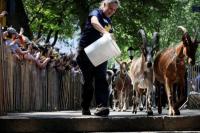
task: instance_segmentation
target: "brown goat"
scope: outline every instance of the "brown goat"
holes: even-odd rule
[[[195,54],[198,46],[197,44],[199,43],[196,38],[197,34],[194,40],[191,39],[187,31],[184,27],[180,26],[177,28],[183,31],[182,41],[179,43],[174,47],[166,49],[160,52],[156,57],[154,63],[154,71],[156,82],[163,83],[165,86],[165,90],[167,95],[169,107],[169,115],[180,115],[180,113],[179,109],[183,104],[186,100],[188,96],[184,95],[185,91],[184,77],[185,71],[185,58],[187,58],[188,63],[192,65],[196,64],[195,63]],[[180,91],[180,97],[179,99],[175,104],[175,100],[173,94],[173,86],[174,82],[178,84],[178,88]],[[158,94],[159,98],[158,107],[158,113],[161,114],[162,112],[160,96],[160,94]],[[159,89],[159,85],[157,88],[159,93],[160,87]]]
[[[128,107],[129,99],[129,94],[131,87],[131,79],[128,73],[128,67],[130,63],[124,62],[126,61],[121,62],[117,61],[117,62],[120,66],[120,71],[118,72],[116,77],[114,81],[113,82],[114,85],[113,90],[113,109],[115,112],[116,108],[118,102],[119,104],[118,103],[119,110],[117,111],[126,111]]]

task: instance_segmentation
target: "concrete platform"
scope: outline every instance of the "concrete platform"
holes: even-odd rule
[[[167,115],[167,110],[164,110],[162,115],[159,115],[155,109],[154,116],[146,116],[146,112],[139,112],[135,115],[131,113],[131,109],[127,112],[111,112],[108,117],[98,117],[93,115],[89,116],[82,116],[80,111],[70,111],[48,112],[43,112],[21,113],[9,113],[5,116],[0,116],[0,133],[9,132],[22,132],[26,133],[31,132],[41,132],[39,133],[48,132],[125,132],[148,131],[200,131],[200,110],[189,110],[185,109],[181,111],[181,116],[175,116],[171,117]],[[92,114],[94,111],[92,109]]]

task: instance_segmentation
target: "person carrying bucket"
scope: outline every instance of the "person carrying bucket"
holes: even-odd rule
[[[109,90],[108,92],[108,84],[106,80],[107,61],[104,62],[97,66],[94,66],[89,59],[86,54],[84,50],[84,48],[85,48],[103,36],[103,35],[112,33],[111,19],[110,18],[116,11],[120,4],[119,0],[103,0],[100,5],[99,9],[95,9],[89,13],[86,24],[83,31],[82,32],[79,44],[77,60],[77,62],[81,70],[83,75],[84,81],[82,88],[82,99],[81,103],[82,111],[82,115],[91,115],[90,109],[90,105],[92,100],[94,90],[93,85],[93,81],[95,84],[94,83],[95,91],[95,98],[97,107],[95,113],[94,111],[94,115],[101,116],[108,116],[109,114],[108,101]]]

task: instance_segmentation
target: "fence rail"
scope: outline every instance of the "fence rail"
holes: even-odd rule
[[[70,71],[63,73],[56,71],[55,68],[39,69],[33,62],[25,61],[20,61],[14,58],[13,56],[5,45],[1,45],[0,48],[0,113],[11,112],[18,112],[41,111],[45,111],[68,110],[75,110],[80,109],[81,87],[81,83],[80,81],[81,77],[80,73],[75,75]]]
[[[200,93],[200,62],[197,62],[195,66],[188,66],[187,77],[188,86],[189,90],[188,90],[189,92],[193,91],[198,92]]]

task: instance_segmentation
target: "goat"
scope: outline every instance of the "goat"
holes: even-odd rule
[[[108,69],[106,73],[106,79],[108,84],[109,94],[109,105],[112,109],[113,104],[112,100],[113,102],[113,94],[112,96],[113,92],[113,78],[114,74],[113,70],[109,69]]]
[[[141,101],[139,98],[139,92],[140,88],[145,89],[147,90],[146,95],[146,104],[147,114],[149,115],[153,115],[153,112],[151,108],[152,104],[151,93],[153,89],[153,57],[155,53],[156,47],[157,49],[158,39],[158,33],[156,32],[154,32],[152,42],[152,47],[147,46],[147,41],[146,36],[144,30],[140,29],[138,33],[141,35],[142,39],[142,46],[140,46],[140,48],[142,52],[140,57],[136,59],[133,59],[131,64],[130,71],[130,75],[132,80],[133,88],[133,94],[134,92],[133,99],[133,106],[132,113],[137,113],[137,108]]]
[[[128,107],[129,99],[129,94],[131,87],[131,79],[128,73],[128,67],[130,63],[130,62],[128,63],[124,61],[122,62],[120,62],[116,60],[119,65],[120,65],[120,69],[116,74],[116,76],[113,82],[114,85],[113,90],[113,111],[115,111],[117,106],[117,102],[118,104],[118,108],[119,110],[117,111],[126,111]]]
[[[164,84],[166,93],[167,94],[169,109],[169,115],[180,115],[180,113],[179,109],[185,102],[187,98],[186,94],[184,96],[185,90],[184,76],[185,72],[185,58],[187,58],[188,63],[192,65],[196,64],[195,63],[195,55],[198,45],[199,41],[197,41],[197,35],[196,33],[195,38],[196,39],[192,40],[186,29],[182,26],[178,26],[178,30],[179,29],[183,32],[182,41],[178,43],[175,47],[168,48],[160,52],[156,57],[154,63],[154,71],[156,82],[158,82]],[[173,91],[174,91],[173,86],[176,82],[178,84],[178,88],[180,91],[180,98],[175,103],[175,97]],[[161,100],[158,100],[158,113],[161,114],[162,112],[161,104]],[[159,92],[160,90],[159,84],[157,84],[158,92],[159,99],[161,99]]]

